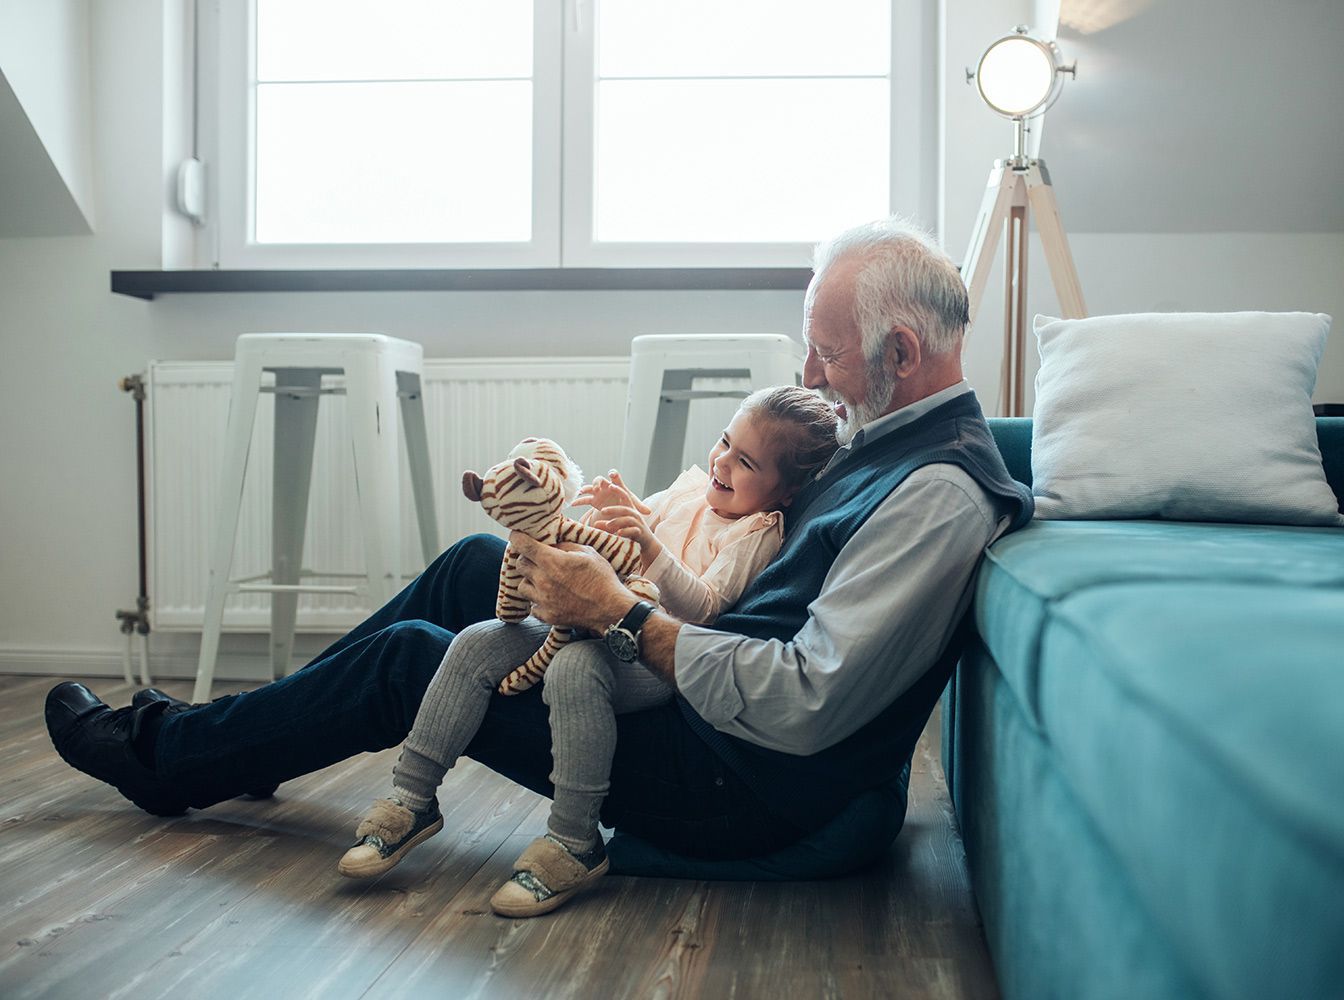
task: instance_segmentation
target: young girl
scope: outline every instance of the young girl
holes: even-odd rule
[[[709,454],[708,472],[692,466],[666,490],[641,503],[614,472],[583,488],[574,503],[594,508],[583,519],[596,527],[640,541],[644,575],[659,586],[663,608],[684,621],[709,624],[736,601],[751,579],[775,556],[783,539],[782,510],[837,448],[835,410],[812,391],[791,386],[760,390],[747,397]],[[490,901],[496,912],[508,916],[529,916],[553,910],[608,870],[598,826],[599,811],[608,790],[616,740],[616,715],[652,707],[672,697],[672,689],[638,663],[620,662],[601,641],[571,642],[558,652],[542,681],[552,734],[554,798],[546,835],[533,842],[515,863],[515,872]],[[376,801],[355,830],[360,841],[346,852],[338,867],[343,875],[360,878],[381,875],[444,825],[435,796],[443,777],[473,738],[499,682],[541,645],[550,627],[532,618],[518,625],[488,620],[459,632],[428,688],[393,774],[391,797]]]

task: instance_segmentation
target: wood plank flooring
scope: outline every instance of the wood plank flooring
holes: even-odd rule
[[[397,751],[364,756],[286,784],[272,801],[236,800],[171,821],[140,813],[110,788],[72,771],[54,754],[41,719],[42,702],[54,679],[0,676],[0,996],[7,998],[369,998],[442,996],[456,998],[859,998],[872,997],[989,998],[998,996],[937,755],[936,717],[917,750],[907,826],[882,862],[858,875],[812,883],[735,883],[608,877],[592,893],[553,914],[527,921],[494,917],[487,901],[526,842],[544,829],[547,802],[470,762],[452,771],[442,793],[446,828],[378,882],[352,883],[334,872],[361,810],[382,790]],[[113,706],[127,703],[132,689],[104,678],[88,684]],[[171,681],[161,687],[184,698],[190,685]]]

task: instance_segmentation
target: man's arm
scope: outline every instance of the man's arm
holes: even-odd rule
[[[509,541],[520,552],[519,568],[523,578],[519,588],[522,596],[533,602],[533,613],[543,621],[564,627],[583,627],[601,634],[607,627],[621,620],[639,598],[622,585],[608,562],[588,547],[567,544],[561,548],[546,545],[515,531]],[[640,662],[669,684],[675,686],[675,652],[677,635],[683,623],[662,611],[657,611],[646,620],[640,634]]]
[[[817,598],[808,606],[808,619],[793,640],[752,639],[687,624],[678,634],[676,654],[678,691],[716,729],[772,749],[805,756],[838,742],[872,719],[930,668],[946,643],[970,598],[969,585],[984,548],[998,531],[997,514],[983,492],[963,471],[947,466],[927,466],[912,475],[886,499],[839,553]]]

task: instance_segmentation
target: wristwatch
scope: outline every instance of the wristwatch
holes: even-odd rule
[[[641,600],[634,605],[619,622],[608,627],[602,636],[609,650],[622,662],[633,662],[638,659],[640,650],[639,635],[644,623],[655,608],[653,604]]]

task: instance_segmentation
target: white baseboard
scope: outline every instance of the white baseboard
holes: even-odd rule
[[[0,674],[62,677],[122,677],[124,657],[120,649],[78,649],[30,648],[0,644]],[[151,677],[159,679],[191,679],[195,677],[197,662],[196,642],[181,643],[181,637],[164,637],[162,643],[180,648],[155,652],[155,638],[151,637],[149,664]],[[216,679],[223,680],[263,683],[272,679],[269,659],[263,652],[221,651],[216,666]],[[140,654],[138,643],[132,647],[131,669],[133,676],[139,676]],[[321,649],[322,645],[314,644],[313,653]]]

